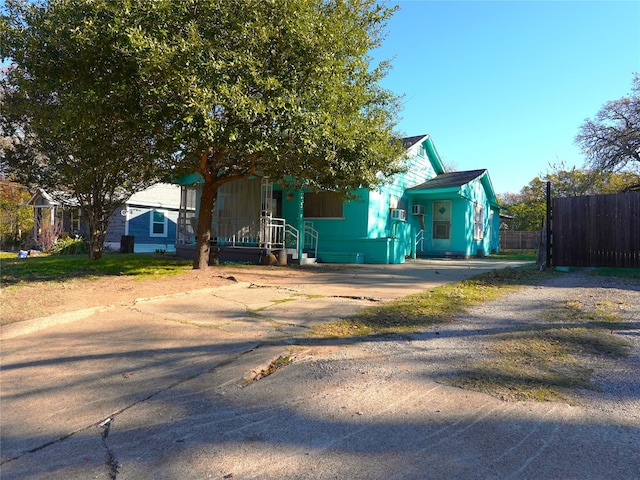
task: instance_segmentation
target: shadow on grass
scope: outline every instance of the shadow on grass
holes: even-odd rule
[[[104,255],[100,260],[89,260],[88,255],[45,255],[20,259],[16,257],[3,256],[1,260],[2,264],[0,275],[0,281],[3,286],[9,286],[18,284],[22,282],[39,282],[58,281],[79,278],[110,276],[119,276],[162,275],[179,273],[191,268],[191,261],[180,259],[170,255],[144,254],[119,254],[111,253]]]
[[[540,271],[533,265],[524,267],[495,270],[454,283],[442,285],[429,290],[361,310],[356,315],[320,326],[315,331],[315,335],[330,337],[345,337],[394,333],[412,333],[431,326],[452,321],[455,315],[477,304],[498,298],[515,288],[537,284],[558,274],[552,271]]]
[[[621,331],[640,328],[639,322],[587,321],[581,322],[568,322],[531,326],[513,331],[489,335],[487,346],[481,357],[465,362],[457,372],[452,372],[438,379],[443,383],[462,388],[483,392],[508,401],[518,401],[525,400],[546,401],[562,400],[570,404],[576,403],[576,389],[598,390],[592,382],[593,365],[600,365],[610,359],[618,359],[629,355],[632,343],[617,333]]]

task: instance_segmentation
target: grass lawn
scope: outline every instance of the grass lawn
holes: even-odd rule
[[[415,332],[430,326],[450,321],[455,314],[463,311],[476,304],[494,299],[517,287],[539,283],[555,273],[551,271],[539,272],[535,266],[497,270],[470,278],[456,283],[444,285],[427,291],[394,300],[378,306],[366,308],[354,316],[318,327],[313,333],[318,336],[338,338],[342,337]]]
[[[503,250],[498,253],[491,254],[491,258],[506,260],[529,261],[537,261],[537,250]]]
[[[154,276],[175,274],[191,269],[192,261],[179,259],[171,255],[159,255],[154,253],[144,254],[130,254],[110,253],[106,254],[99,260],[95,261],[89,260],[87,255],[43,255],[19,259],[15,253],[0,253],[0,285],[5,286],[14,285],[21,282],[52,281],[61,281],[74,278],[87,278],[114,275],[143,276]]]

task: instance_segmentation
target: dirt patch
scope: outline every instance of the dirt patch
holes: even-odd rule
[[[0,289],[0,324],[4,325],[36,318],[93,307],[120,304],[131,304],[137,299],[173,294],[188,291],[221,286],[241,281],[262,285],[278,285],[295,283],[297,279],[301,279],[315,274],[311,269],[300,269],[256,266],[236,267],[210,267],[205,270],[192,270],[171,276],[155,277],[112,276],[87,279],[75,279],[53,282],[27,282]]]
[[[636,419],[640,418],[640,319],[637,307],[640,303],[640,283],[634,280],[596,277],[583,271],[555,277],[537,286],[514,291],[499,299],[476,306],[457,316],[455,321],[425,333],[426,337],[433,335],[431,343],[438,352],[450,352],[451,356],[433,376],[447,384],[488,393],[504,400],[542,399],[549,400],[560,391],[559,400],[586,405]]]

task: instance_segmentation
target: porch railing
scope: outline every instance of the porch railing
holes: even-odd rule
[[[293,250],[293,258],[297,259],[300,243],[302,241],[302,248],[317,258],[318,240],[318,231],[313,228],[312,222],[304,222],[302,236],[297,228],[287,223],[285,219],[274,217],[268,214],[262,214],[256,226],[241,228],[232,228],[231,230],[239,233],[228,235],[222,235],[218,234],[214,236],[216,244],[222,246],[231,246],[235,248],[250,247],[264,248],[269,251],[281,249]],[[214,228],[214,231],[219,231],[219,228]],[[244,225],[247,222],[240,222]]]
[[[416,238],[416,251],[424,251],[424,232],[425,231],[421,230],[417,233]]]
[[[260,233],[259,246],[269,250],[281,248],[285,248],[285,241],[286,223],[285,219],[273,217],[267,214],[263,214],[260,218]]]
[[[303,250],[313,250],[313,256],[317,258],[318,240],[318,231],[313,228],[313,223],[306,220],[303,224],[304,231],[303,232]]]

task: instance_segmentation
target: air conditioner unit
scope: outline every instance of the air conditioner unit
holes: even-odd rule
[[[403,209],[391,209],[390,212],[391,218],[395,220],[402,220],[402,221],[406,220],[406,211]]]
[[[412,208],[412,214],[415,215],[424,215],[424,206],[422,205],[413,205]]]

